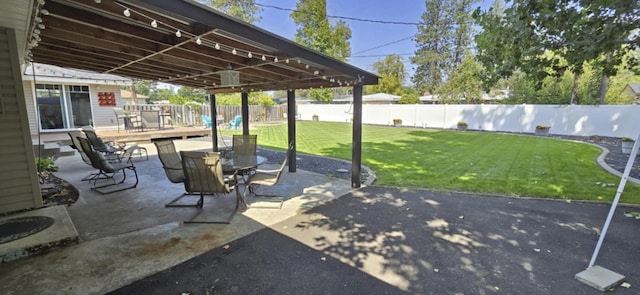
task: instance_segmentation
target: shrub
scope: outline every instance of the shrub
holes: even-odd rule
[[[464,121],[459,121],[457,124],[457,126],[468,126],[468,124]]]
[[[36,158],[37,171],[40,172],[54,172],[58,171],[59,167],[55,165],[53,160],[50,156],[49,158]]]

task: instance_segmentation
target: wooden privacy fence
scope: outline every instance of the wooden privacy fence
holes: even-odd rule
[[[129,105],[122,107],[127,111],[132,112],[136,112],[152,110],[158,111],[162,113],[169,114],[174,125],[183,126],[198,126],[202,125],[201,119],[201,115],[210,116],[211,105],[190,106],[182,105],[162,105],[146,104],[144,105],[137,105],[133,106]],[[258,122],[281,121],[286,119],[286,105],[267,106],[249,105],[249,122]],[[237,115],[242,115],[242,110],[240,106],[221,105],[223,106],[216,106],[216,110],[218,117],[218,121],[225,123],[229,122]]]

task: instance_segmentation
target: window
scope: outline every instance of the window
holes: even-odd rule
[[[89,86],[69,85],[64,86],[51,84],[36,84],[36,94],[37,108],[39,113],[41,129],[45,130],[52,129],[60,129],[75,128],[91,124],[92,118],[89,90]]]

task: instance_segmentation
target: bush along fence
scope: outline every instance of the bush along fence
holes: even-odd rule
[[[201,115],[211,116],[211,105],[190,106],[184,105],[164,105],[146,104],[132,106],[130,105],[124,106],[125,111],[134,112],[154,110],[165,114],[169,114],[174,125],[179,126],[202,126]],[[267,106],[249,105],[249,122],[281,121],[286,119],[286,105]],[[217,120],[223,123],[229,122],[237,115],[242,115],[242,111],[241,106],[232,106],[225,105],[221,106],[216,106]]]

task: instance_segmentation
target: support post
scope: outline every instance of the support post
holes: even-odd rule
[[[297,163],[296,162],[296,109],[295,94],[295,90],[287,90],[287,109],[288,117],[287,115],[288,133],[288,146],[293,143],[293,147],[289,155],[288,164],[289,162],[289,172],[296,172]]]
[[[242,119],[243,135],[249,135],[249,109],[248,98],[248,94],[247,92],[243,92],[241,93],[242,109]]]
[[[210,109],[211,107],[210,113],[212,124],[212,132],[211,130],[212,143],[213,151],[216,152],[218,151],[218,142],[217,125],[217,121],[216,119],[217,115],[215,99],[215,94],[210,94],[209,97],[210,105]]]
[[[359,188],[361,185],[360,173],[361,175],[361,151],[362,129],[362,102],[363,88],[361,84],[356,84],[353,88],[353,103],[352,148],[352,159],[351,184],[352,188]]]

